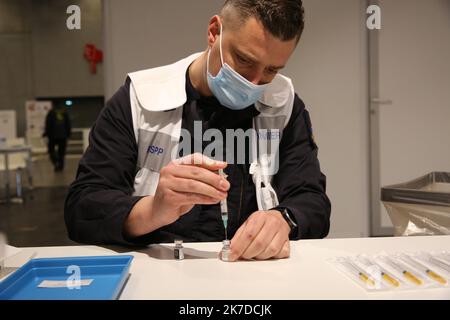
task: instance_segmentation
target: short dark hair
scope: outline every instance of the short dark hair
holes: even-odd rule
[[[299,40],[304,28],[304,10],[302,0],[226,0],[222,9],[222,13],[226,12],[229,8],[235,9],[235,12],[243,23],[248,17],[254,17],[263,24],[264,28],[274,36],[284,41],[295,39]]]

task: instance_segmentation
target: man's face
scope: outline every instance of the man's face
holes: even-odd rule
[[[262,24],[251,16],[243,25],[234,27],[223,24],[224,31],[222,37],[222,50],[224,62],[231,66],[234,70],[251,82],[255,84],[265,84],[271,82],[278,72],[284,67],[295,48],[297,42],[295,38],[287,41],[283,41],[275,37],[265,30]],[[220,29],[220,24],[223,20],[215,16],[210,23],[208,31],[208,43],[211,49],[209,72],[215,77],[221,68],[219,37]]]

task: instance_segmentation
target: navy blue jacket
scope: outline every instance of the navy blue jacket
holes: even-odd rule
[[[136,202],[141,198],[132,195],[138,152],[132,121],[129,90],[130,86],[130,78],[107,103],[95,123],[90,133],[89,146],[80,162],[76,179],[71,185],[65,204],[65,219],[70,239],[83,243],[100,244],[144,245],[152,243],[173,242],[175,238],[187,241],[223,241],[224,229],[221,219],[219,205],[198,205],[174,223],[146,235],[133,239],[126,238],[123,233],[124,222]],[[300,98],[296,96],[291,118],[284,131],[280,142],[279,169],[273,180],[273,186],[279,198],[281,208],[287,208],[291,215],[298,225],[298,229],[291,233],[291,239],[323,238],[329,233],[331,204],[326,194],[326,178],[321,172],[317,156],[318,150],[313,138],[309,114]],[[211,128],[220,129],[225,138],[225,129],[240,129],[246,130],[252,127],[252,118],[259,113],[254,106],[238,111],[234,111],[222,106],[215,97],[202,97],[193,87],[187,75],[186,77],[187,101],[183,107],[182,128],[189,130],[193,136],[193,121],[202,121],[204,130]],[[247,164],[229,164],[226,170],[231,187],[228,193],[229,225],[228,234],[232,237],[239,227],[257,208],[255,189]],[[204,142],[203,147],[207,146],[209,142]]]

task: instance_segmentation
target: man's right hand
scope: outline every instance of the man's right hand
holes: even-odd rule
[[[214,171],[225,168],[228,165],[224,162],[213,160],[201,154],[196,153],[173,161],[161,169],[158,186],[154,196],[152,208],[153,218],[162,225],[167,225],[173,223],[183,215],[191,210],[195,204],[214,204],[227,197],[227,192],[230,186],[229,182]]]
[[[164,226],[172,223],[191,210],[195,204],[214,204],[227,197],[227,192],[230,187],[229,182],[214,171],[225,168],[227,165],[225,162],[217,161],[197,153],[174,160],[160,170],[159,182],[154,196],[145,197],[136,203],[125,222],[124,231],[128,237],[136,237],[153,231]]]

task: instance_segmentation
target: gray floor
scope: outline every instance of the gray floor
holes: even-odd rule
[[[63,210],[65,197],[68,189],[68,185],[73,181],[80,156],[69,156],[66,160],[66,169],[62,172],[54,172],[51,164],[44,155],[36,158],[33,164],[33,183],[34,187],[31,192],[27,187],[28,183],[26,178],[24,178],[25,190],[23,204],[9,203],[11,204],[0,204],[0,230],[6,233],[9,244],[17,247],[74,245],[75,243],[68,239],[64,221]],[[5,194],[5,190],[0,188],[0,198],[4,198]],[[3,174],[0,180],[0,184],[3,188],[5,178]],[[11,192],[15,193],[15,184],[13,183],[11,187]],[[14,181],[14,175],[10,174],[11,181]]]

